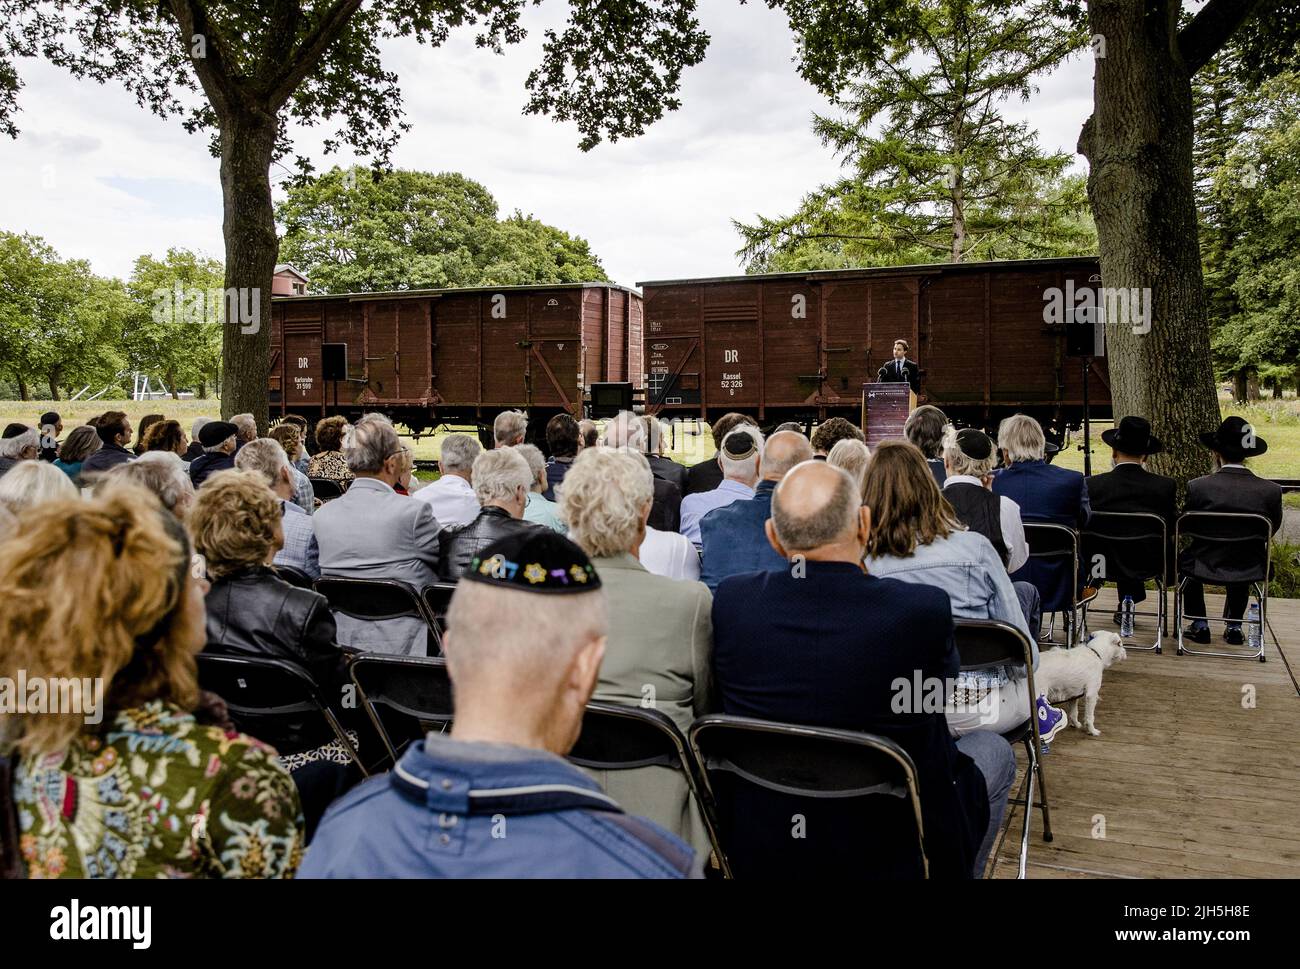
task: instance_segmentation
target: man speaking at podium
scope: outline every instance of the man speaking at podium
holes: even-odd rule
[[[909,384],[913,393],[919,393],[919,366],[913,361],[906,358],[909,348],[907,341],[900,339],[894,342],[893,349],[893,359],[880,368],[877,378],[877,382],[905,382]]]

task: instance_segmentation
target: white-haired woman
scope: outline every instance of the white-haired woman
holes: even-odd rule
[[[832,447],[826,459],[829,464],[845,469],[856,482],[860,493],[865,490],[865,480],[871,457],[871,452],[865,443],[853,438],[847,438],[839,441]]]
[[[78,497],[78,489],[63,471],[46,462],[30,460],[18,463],[0,479],[0,503],[16,516],[21,518],[24,513],[48,501],[69,499]]]
[[[609,608],[609,630],[606,650],[593,699],[632,706],[647,706],[665,713],[684,731],[696,717],[711,710],[712,596],[700,582],[674,580],[650,573],[639,559],[653,497],[652,474],[644,456],[633,451],[602,448],[583,451],[565,477],[560,502],[571,536],[589,554],[602,582]],[[683,837],[699,850],[708,850],[705,831],[679,771],[656,766],[606,773],[600,779],[607,792],[632,813],[643,815]]]
[[[549,486],[546,468],[546,460],[539,448],[530,444],[520,444],[513,447],[527,462],[533,478],[523,516],[524,520],[553,529],[561,534],[567,534],[568,529],[559,512],[558,503],[545,498],[544,493]]]
[[[439,574],[444,581],[455,581],[464,573],[473,557],[481,550],[508,535],[541,527],[523,519],[528,493],[535,479],[525,459],[513,447],[481,452],[473,461],[472,474],[474,493],[480,505],[478,516],[460,528],[444,529],[440,534]]]

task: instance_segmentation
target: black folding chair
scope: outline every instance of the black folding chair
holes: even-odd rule
[[[422,589],[420,593],[426,616],[429,618],[436,640],[438,654],[442,653],[442,636],[446,628],[445,618],[453,595],[457,586],[456,582],[439,582]]]
[[[304,571],[295,567],[277,564],[273,566],[274,571],[280,578],[296,587],[311,589],[314,581],[310,575]]]
[[[320,501],[325,502],[342,496],[347,488],[335,479],[316,477],[309,477],[309,481],[312,487],[314,497]]]
[[[681,772],[703,820],[712,846],[724,875],[730,877],[716,832],[716,816],[712,802],[701,781],[701,772],[685,738],[672,719],[659,710],[591,701],[584,712],[581,734],[567,757],[571,762],[592,770],[613,771],[628,770],[652,766],[664,766]],[[633,814],[639,813],[637,804],[623,804]]]
[[[197,658],[200,686],[225,700],[232,720],[239,730],[273,745],[283,753],[297,752],[283,747],[309,749],[334,739],[365,777],[369,773],[350,739],[334,713],[325,702],[316,684],[304,669],[286,660],[225,655],[203,652]]]
[[[1248,553],[1252,545],[1258,545],[1252,565],[1245,576],[1226,577],[1196,562],[1191,570],[1184,574],[1180,560],[1175,593],[1175,620],[1177,627],[1177,653],[1255,659],[1265,663],[1267,619],[1268,581],[1271,569],[1272,523],[1266,516],[1250,513],[1191,511],[1181,515],[1175,523],[1175,550],[1181,549],[1182,539],[1189,539],[1240,549]],[[1184,615],[1183,600],[1185,583],[1193,577],[1203,583],[1221,585],[1230,582],[1245,582],[1253,589],[1259,608],[1259,620],[1251,620],[1245,614],[1239,619],[1244,629],[1256,625],[1259,631],[1259,649],[1252,653],[1193,649],[1184,643],[1184,625],[1186,620],[1200,620],[1225,623],[1239,621],[1213,617]]]
[[[955,619],[955,642],[960,658],[960,669],[972,672],[1010,666],[1022,668],[1027,672],[1024,681],[1028,693],[1030,717],[1026,723],[1001,735],[1011,744],[1023,743],[1028,757],[1028,766],[1020,793],[1008,802],[1025,808],[1017,878],[1025,879],[1032,809],[1041,808],[1043,819],[1043,840],[1050,843],[1053,839],[1036,710],[1037,691],[1034,684],[1032,662],[1032,645],[1028,637],[1018,628],[1002,621],[990,620]],[[1041,800],[1034,802],[1034,784],[1036,778]]]
[[[1080,628],[1086,630],[1086,605],[1089,600],[1084,601],[1079,598],[1079,535],[1074,529],[1056,523],[1024,521],[1024,527],[1030,562],[1049,563],[1058,561],[1070,569],[1067,586],[1068,591],[1063,599],[1060,594],[1059,580],[1046,587],[1036,582],[1042,601],[1042,613],[1050,616],[1046,638],[1040,636],[1040,642],[1073,647],[1080,635]],[[1055,614],[1062,613],[1065,636],[1064,644],[1051,639],[1055,623]]]
[[[323,576],[313,584],[314,589],[328,600],[331,611],[364,621],[376,622],[401,618],[417,618],[425,622],[429,632],[426,647],[431,644],[440,648],[440,636],[434,619],[427,613],[421,596],[411,585],[396,579],[366,579],[332,576]]]
[[[1126,645],[1128,649],[1150,650],[1162,654],[1162,642],[1168,626],[1167,580],[1168,572],[1168,535],[1164,519],[1151,512],[1092,512],[1080,535],[1082,554],[1090,580],[1095,578],[1111,582],[1122,572],[1124,578],[1134,581],[1155,580],[1157,599],[1157,612],[1135,611],[1133,616],[1154,617],[1157,621],[1155,642],[1150,646]],[[1135,567],[1135,563],[1149,563],[1147,568]]]
[[[699,718],[689,730],[689,743],[702,770],[703,788],[715,805],[720,864],[734,877],[766,878],[847,875],[858,877],[929,877],[916,770],[906,751],[885,738],[854,731],[798,726],[728,715],[709,715]]]
[[[367,653],[356,656],[350,666],[351,676],[367,715],[395,764],[407,746],[430,732],[444,732],[451,724],[454,714],[453,692],[444,659],[434,657],[422,658]]]

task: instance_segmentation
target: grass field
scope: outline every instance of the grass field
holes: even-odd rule
[[[120,409],[127,413],[136,425],[145,414],[158,413],[180,420],[187,431],[195,417],[219,415],[218,400],[185,400],[60,402],[42,401],[0,401],[0,422],[20,421],[34,424],[41,413],[54,409],[61,414],[67,429],[109,409]],[[1300,478],[1300,401],[1289,399],[1282,401],[1266,401],[1244,406],[1224,402],[1223,415],[1238,414],[1250,422],[1269,445],[1268,453],[1249,462],[1257,474],[1270,478]],[[671,457],[688,465],[710,458],[715,452],[708,424],[690,421],[680,423],[666,440],[666,449]],[[1101,442],[1100,433],[1111,425],[1107,422],[1094,422],[1091,435],[1093,470],[1098,473],[1109,469],[1110,452]],[[432,460],[439,456],[441,439],[455,428],[411,442],[418,460]],[[1082,436],[1079,432],[1056,459],[1056,464],[1079,470],[1083,469]],[[1287,495],[1289,505],[1300,507],[1300,494]]]

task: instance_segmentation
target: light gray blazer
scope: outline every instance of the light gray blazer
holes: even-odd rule
[[[319,562],[322,575],[372,579],[398,579],[418,590],[436,581],[440,526],[427,504],[396,493],[390,486],[374,478],[356,478],[344,495],[326,503],[311,517],[319,548]],[[404,618],[371,623],[336,613],[338,643],[359,649],[404,655],[426,655],[426,624],[421,620]]]

